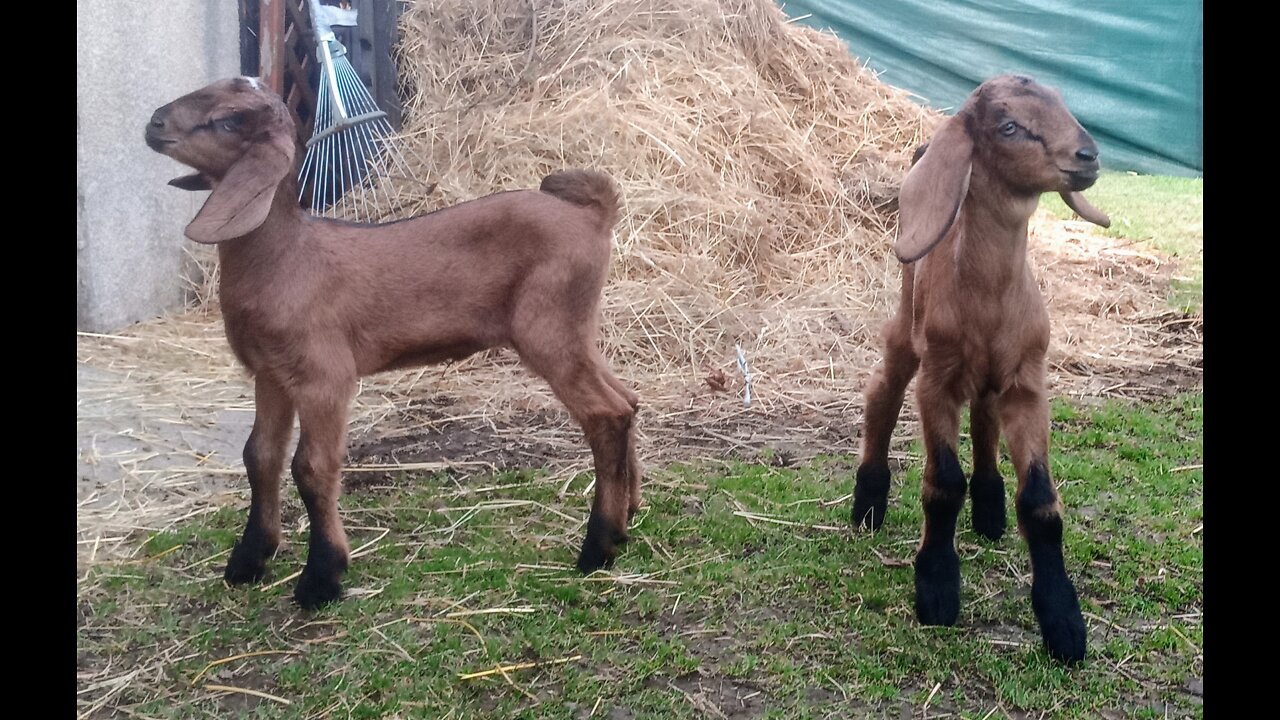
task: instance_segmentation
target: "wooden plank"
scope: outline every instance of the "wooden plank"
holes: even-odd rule
[[[309,12],[304,8],[306,0],[299,1],[297,0],[285,0],[288,17],[287,21],[297,26],[301,29],[303,35],[302,39],[310,43],[314,46],[314,33],[312,28],[312,24]]]
[[[261,0],[259,23],[259,75],[263,83],[283,96],[284,70],[283,54],[285,49],[283,44],[284,28],[284,0]]]
[[[295,119],[298,141],[303,144],[311,137],[312,131],[313,120],[309,119],[305,120],[298,120],[305,115],[299,109],[299,104],[302,102],[299,93],[291,93],[289,99],[285,102]]]
[[[314,42],[310,27],[309,14],[305,9],[306,0],[283,0],[285,26],[282,57],[282,80],[286,91],[284,95],[287,106],[293,116],[299,141],[304,142],[309,139],[314,121],[314,111],[317,100],[310,76],[311,55],[314,51]]]
[[[315,49],[308,47],[291,47],[285,54],[285,61],[286,71],[294,84],[302,93],[308,107],[313,113],[317,103],[316,90],[312,87],[311,66],[314,62],[314,58],[311,53]]]
[[[286,57],[286,64],[288,72],[292,80],[290,99],[293,103],[290,109],[294,111],[294,119],[299,131],[300,139],[304,140],[309,139],[314,121],[317,102],[317,97],[308,80],[308,74],[293,54],[289,53]],[[304,108],[299,110],[299,104]]]

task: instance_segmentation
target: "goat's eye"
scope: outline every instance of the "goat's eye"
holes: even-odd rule
[[[1018,127],[1017,123],[1013,121],[1006,121],[999,129],[1000,133],[1005,136],[1012,136],[1017,131]]]
[[[233,114],[226,117],[213,121],[216,127],[224,131],[230,132],[234,131],[240,127],[243,121],[243,116],[239,114]]]

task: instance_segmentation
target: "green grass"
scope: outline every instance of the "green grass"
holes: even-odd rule
[[[963,561],[962,613],[956,628],[923,628],[913,619],[911,563],[920,528],[918,444],[895,479],[887,523],[875,536],[849,532],[847,498],[856,457],[822,457],[798,469],[734,462],[652,469],[631,541],[612,572],[584,578],[570,568],[587,512],[584,475],[560,498],[563,479],[529,473],[470,480],[463,489],[446,476],[404,477],[382,487],[353,490],[342,501],[353,548],[377,540],[351,567],[346,600],[315,614],[291,605],[292,581],[275,587],[225,588],[221,566],[244,521],[243,509],[223,509],[141,542],[143,561],[93,568],[79,586],[78,648],[82,713],[98,702],[137,717],[473,717],[559,718],[846,717],[898,717],[904,706],[966,718],[999,717],[1200,717],[1199,696],[1187,691],[1202,678],[1201,398],[1191,395],[1151,404],[1101,403],[1054,404],[1052,469],[1067,507],[1066,556],[1085,610],[1091,651],[1085,665],[1070,670],[1051,661],[1040,646],[1029,597],[1029,567],[1025,546],[1012,531],[996,544],[978,540],[963,514],[958,542]],[[296,502],[285,507],[288,543],[272,565],[276,580],[298,568],[306,547]],[[516,663],[545,663],[579,656],[576,660],[468,680],[459,675]],[[291,703],[209,688],[210,684],[260,691]],[[262,650],[292,653],[245,657],[206,669],[216,660]],[[741,512],[755,513],[795,525],[747,519]]]
[[[1202,306],[1203,208],[1203,180],[1199,178],[1148,176],[1125,173],[1103,173],[1096,184],[1084,193],[1093,205],[1108,213],[1112,227],[1101,231],[1108,236],[1132,240],[1178,259],[1183,280],[1174,279],[1170,302],[1175,307],[1197,309]],[[1052,216],[1063,219],[1074,219],[1075,215],[1056,194],[1044,194],[1041,204]]]

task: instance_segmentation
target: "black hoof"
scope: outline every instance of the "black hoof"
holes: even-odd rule
[[[972,501],[972,518],[974,531],[986,539],[994,541],[1002,538],[1007,526],[1007,521],[1003,478],[997,473],[975,473],[970,480],[970,493]]]
[[[617,529],[597,513],[592,512],[588,522],[587,531],[583,546],[577,561],[577,568],[586,575],[599,569],[612,567],[620,545],[625,544],[629,539],[626,533]]]
[[[309,548],[307,563],[295,588],[294,597],[299,606],[305,609],[313,610],[341,598],[342,592],[341,582],[348,566],[348,558],[345,550],[339,550],[334,546],[322,542],[312,544]]]
[[[267,547],[258,543],[242,541],[236,544],[232,551],[224,572],[224,579],[228,584],[235,585],[261,582],[266,575],[267,562],[275,551],[275,547]]]
[[[854,528],[868,528],[875,532],[882,526],[887,510],[887,501],[890,484],[890,473],[887,465],[881,464],[864,463],[857,469],[851,518]]]
[[[915,600],[917,617],[923,625],[932,625],[954,626],[958,618],[960,605],[960,566],[959,557],[954,548],[935,546],[920,551],[915,560]]]
[[[301,608],[308,610],[315,610],[329,603],[339,600],[342,594],[341,575],[330,572],[311,572],[309,565],[302,573],[294,592],[294,599]]]
[[[1081,662],[1086,654],[1086,629],[1075,589],[1070,580],[1063,574],[1051,579],[1038,577],[1033,578],[1032,596],[1033,606],[1046,649],[1054,659],[1069,665]]]

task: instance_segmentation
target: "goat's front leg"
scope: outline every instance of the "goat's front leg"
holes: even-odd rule
[[[891,478],[888,463],[888,454],[893,430],[897,423],[904,399],[906,388],[919,366],[919,359],[912,346],[910,335],[910,305],[904,303],[904,308],[884,327],[885,355],[882,363],[870,380],[866,389],[861,462],[856,472],[852,513],[853,527],[869,527],[872,531],[880,529],[887,512],[887,502]]]
[[[241,539],[233,548],[224,573],[225,580],[232,585],[260,581],[265,575],[267,562],[277,549],[282,537],[280,511],[280,479],[294,418],[294,406],[284,390],[268,376],[260,375],[255,378],[255,417],[253,427],[242,454],[251,490],[251,503],[247,523]]]
[[[1049,407],[1044,391],[1021,384],[1009,389],[999,400],[999,411],[1018,478],[1016,508],[1019,530],[1027,541],[1032,565],[1032,602],[1044,643],[1051,656],[1068,663],[1074,663],[1083,659],[1086,651],[1086,630],[1074,585],[1066,574],[1062,548],[1063,530],[1062,509],[1057,491],[1049,473],[1048,451],[1049,431]]]
[[[960,603],[960,561],[954,544],[958,516],[965,498],[966,482],[956,451],[959,431],[959,410],[963,400],[943,377],[930,371],[927,362],[919,380],[917,395],[926,453],[926,462],[921,493],[924,516],[923,538],[915,559],[915,601],[918,620],[927,625],[954,625],[958,618]]]
[[[980,535],[990,540],[998,540],[1003,534],[1006,527],[1004,480],[998,469],[999,418],[996,411],[994,394],[986,393],[980,395],[972,401],[970,408],[970,429],[973,446],[974,465],[969,488],[972,505],[972,519],[974,530]]]
[[[301,432],[297,451],[292,462],[293,475],[311,523],[307,561],[295,590],[295,599],[301,607],[312,610],[341,596],[341,580],[348,566],[349,550],[338,505],[341,488],[341,467],[346,451],[346,421],[348,406],[354,394],[355,382],[346,380],[319,387],[306,387],[298,395],[298,409]]]

